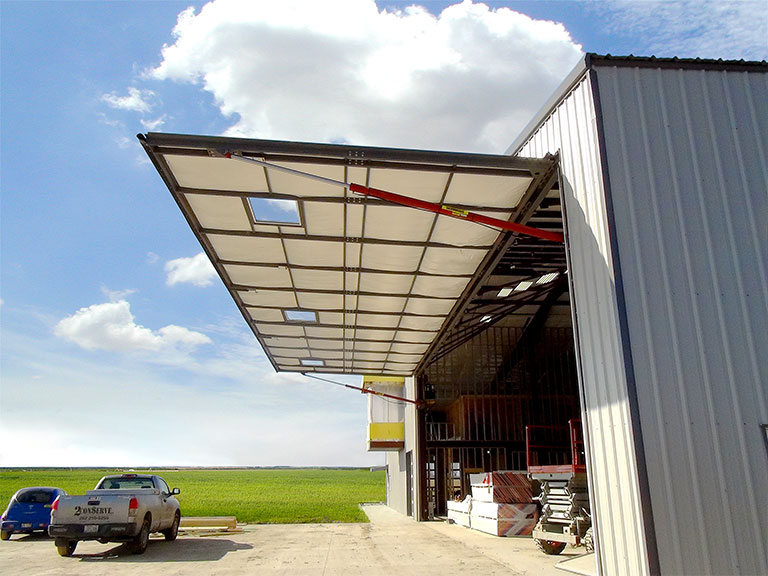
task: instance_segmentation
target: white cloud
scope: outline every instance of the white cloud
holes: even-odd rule
[[[272,199],[267,199],[270,205],[281,211],[293,214],[297,214],[297,205],[296,201],[292,200]]]
[[[127,297],[136,292],[136,289],[112,290],[102,284],[101,291],[104,296],[107,297],[110,302],[115,302],[121,300],[123,300]]]
[[[55,335],[73,342],[85,349],[90,350],[96,349],[125,352],[140,351],[163,352],[175,351],[211,343],[210,338],[203,334],[178,326],[170,325],[154,331],[137,324],[130,310],[130,304],[124,300],[94,305],[82,308],[72,315],[61,320],[54,328]]]
[[[144,129],[148,131],[152,131],[156,130],[165,124],[166,119],[166,115],[164,115],[152,120],[147,120],[143,119],[140,121]]]
[[[154,98],[155,94],[153,91],[144,89],[144,90],[129,86],[127,95],[123,96],[119,96],[113,92],[102,96],[102,100],[107,103],[110,107],[117,109],[138,112],[144,114],[149,113],[153,105],[149,102]]]
[[[448,7],[438,17],[415,5],[399,12],[380,11],[373,0],[300,1],[268,0],[257,2],[214,0],[197,13],[191,8],[181,13],[174,31],[175,43],[163,47],[162,62],[150,73],[156,78],[199,83],[212,94],[223,115],[236,119],[228,135],[300,140],[498,152],[504,150],[579,59],[581,51],[561,24],[533,19],[506,8],[493,9],[468,1]]]
[[[605,21],[611,22],[609,32],[619,32],[636,39],[637,47],[635,53],[643,51],[642,55],[761,60],[768,57],[768,6],[764,0],[679,0],[675,1],[653,0],[642,1],[615,0],[611,2],[600,2],[595,9],[600,11]]]
[[[383,456],[365,451],[366,399],[362,394],[293,374],[275,374],[251,335],[243,328],[199,352],[200,366],[181,364],[161,370],[145,356],[133,354],[106,363],[94,355],[74,351],[57,339],[19,334],[5,325],[3,336],[4,353],[2,399],[0,406],[0,435],[14,438],[14,442],[0,443],[0,466],[113,466],[128,467],[174,465],[380,465]],[[84,397],[104,408],[99,410],[82,410]],[[236,318],[227,317],[222,333],[228,333]],[[125,436],[123,423],[128,417],[133,434]],[[36,325],[33,317],[27,317],[23,329]],[[46,398],[45,402],[30,402],[30,398]],[[206,422],[205,431],[200,430],[197,422]],[[357,378],[346,377],[348,382],[359,383]]]
[[[211,285],[216,275],[216,271],[205,254],[201,252],[194,257],[180,258],[168,261],[165,266],[165,270],[167,274],[166,284],[170,286],[180,283],[188,283],[198,286],[203,287]]]
[[[125,136],[119,136],[115,138],[116,145],[122,149],[127,149],[131,148],[134,144],[133,140]]]

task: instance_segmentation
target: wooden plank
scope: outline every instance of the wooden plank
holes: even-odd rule
[[[224,528],[228,530],[235,530],[237,527],[237,519],[233,516],[224,516],[212,517],[181,517],[180,528],[209,528],[213,527],[220,528]]]

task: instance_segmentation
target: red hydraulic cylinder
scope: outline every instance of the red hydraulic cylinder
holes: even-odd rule
[[[425,201],[385,191],[350,183],[348,188],[353,192],[378,198],[390,202],[456,218],[470,221],[550,241],[560,243],[564,242],[563,234],[539,229],[486,216],[480,214]]]

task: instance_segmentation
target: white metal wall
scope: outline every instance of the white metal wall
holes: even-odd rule
[[[387,502],[388,506],[405,515],[407,514],[407,503],[408,495],[407,488],[409,471],[406,466],[406,453],[411,450],[413,461],[413,485],[412,489],[413,505],[413,510],[417,511],[419,489],[418,484],[419,479],[418,468],[420,464],[417,460],[417,443],[416,430],[417,416],[415,406],[409,403],[405,408],[405,441],[403,450],[386,452],[386,459],[388,479],[388,487]],[[408,376],[405,380],[405,398],[415,398],[415,378]]]
[[[620,260],[627,333],[631,351],[661,572],[667,574],[768,574],[768,455],[760,425],[768,423],[768,76],[762,72],[598,66],[596,70],[609,180],[608,191]]]
[[[555,109],[518,153],[522,156],[541,157],[548,153],[561,152],[561,184],[564,192],[573,312],[576,325],[577,352],[588,453],[592,506],[596,530],[599,568],[603,575],[637,575],[649,573],[643,526],[638,474],[622,345],[602,177],[602,168],[596,128],[596,118],[590,79],[585,76]]]

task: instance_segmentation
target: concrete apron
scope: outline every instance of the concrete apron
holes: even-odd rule
[[[239,533],[205,536],[192,530],[181,534],[175,542],[165,542],[161,536],[154,535],[144,555],[131,555],[124,545],[80,542],[72,558],[59,557],[51,539],[41,536],[16,535],[0,545],[0,565],[4,574],[46,575],[137,574],[144,576],[260,574],[265,575],[333,575],[337,574],[445,576],[479,570],[485,575],[566,576],[554,566],[563,559],[579,556],[583,550],[569,548],[560,556],[546,556],[539,552],[530,538],[501,538],[441,522],[418,523],[382,505],[368,505],[363,508],[370,520],[370,524],[326,524],[248,525]]]

